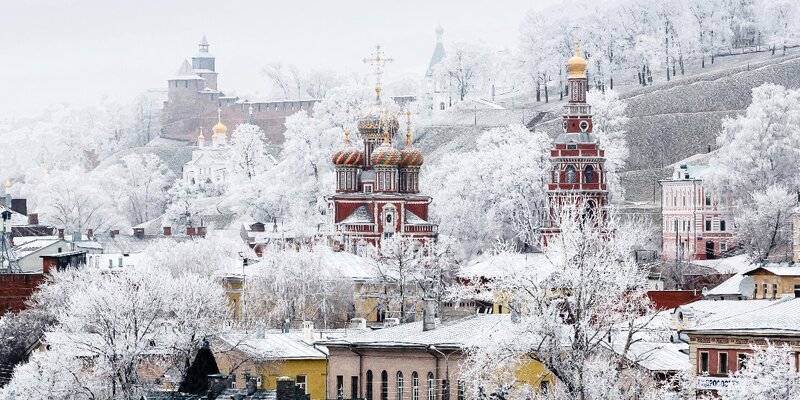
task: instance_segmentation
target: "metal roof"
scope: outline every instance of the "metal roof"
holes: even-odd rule
[[[297,359],[326,359],[327,355],[324,351],[309,344],[303,341],[302,333],[264,333],[263,337],[259,337],[254,333],[233,332],[220,335],[220,339],[224,341],[229,345],[249,355],[261,358],[280,360]]]
[[[511,322],[510,314],[478,314],[461,319],[452,321],[438,322],[434,330],[423,331],[423,322],[419,321],[371,331],[321,343],[330,347],[338,347],[354,345],[364,347],[399,348],[413,348],[428,347],[433,345],[444,348],[464,348],[482,343],[493,333],[508,329]]]

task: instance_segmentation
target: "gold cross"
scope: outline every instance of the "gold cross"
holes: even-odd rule
[[[381,82],[381,78],[383,73],[383,69],[386,63],[394,61],[392,58],[387,58],[381,50],[381,46],[378,44],[374,53],[371,54],[371,58],[364,58],[363,62],[371,66],[375,67],[376,83],[375,89],[376,93],[377,101],[380,102]]]

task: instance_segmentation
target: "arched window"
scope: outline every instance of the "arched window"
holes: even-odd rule
[[[418,374],[415,370],[412,374],[412,385],[411,400],[419,400],[420,391],[419,390],[419,378]]]
[[[587,165],[584,170],[584,183],[595,183],[596,178],[594,169],[591,165]]]
[[[427,376],[427,400],[436,400],[436,388],[436,384],[434,376],[432,372],[429,372]]]
[[[440,110],[443,110],[441,111],[445,110],[445,103],[443,102],[441,102],[439,106]]]
[[[368,370],[366,374],[366,400],[372,400],[373,398],[373,374],[371,370]]]
[[[381,400],[388,400],[388,375],[387,371],[383,370],[381,374],[381,391],[380,396]]]
[[[566,183],[577,183],[577,181],[576,177],[577,173],[576,169],[573,165],[569,165],[566,167],[565,174],[565,179]]]
[[[403,375],[401,371],[398,371],[396,375],[396,387],[397,389],[396,400],[403,400],[404,396],[404,379]]]

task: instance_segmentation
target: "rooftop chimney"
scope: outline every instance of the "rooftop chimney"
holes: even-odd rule
[[[59,228],[58,231],[58,238],[60,239],[64,239],[64,231],[66,231],[62,228]]]
[[[424,299],[423,322],[423,331],[435,330],[436,326],[435,321],[436,299]]]
[[[114,237],[119,236],[119,229],[114,229],[110,231],[110,237],[112,238],[116,238]]]
[[[163,229],[163,235],[166,236],[171,236],[171,227],[169,226],[164,226]]]
[[[186,233],[188,236],[192,236],[196,235],[196,228],[194,227],[187,227],[186,229]]]
[[[133,228],[133,231],[134,237],[140,239],[144,238],[145,230],[144,228]]]
[[[93,229],[87,229],[87,238],[88,240],[92,240],[93,238]]]
[[[27,215],[27,203],[26,199],[22,198],[24,199],[12,199],[11,202],[10,206],[11,210],[21,214],[23,215]]]
[[[196,231],[198,236],[205,237],[207,233],[207,227],[203,226],[200,226],[199,228],[198,226]]]
[[[314,333],[314,323],[311,321],[303,321],[303,341],[308,344],[312,344],[315,342]]]
[[[28,215],[28,225],[39,225],[38,213],[31,213],[29,214]]]

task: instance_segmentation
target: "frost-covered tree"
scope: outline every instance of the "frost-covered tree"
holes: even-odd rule
[[[795,355],[787,345],[777,346],[769,343],[766,347],[752,346],[753,353],[747,357],[745,368],[739,370],[732,374],[732,379],[727,386],[720,388],[719,393],[722,399],[729,400],[740,399],[763,400],[796,398],[798,390],[800,390],[800,376],[792,366]]]
[[[494,335],[484,342],[493,344],[475,348],[470,359],[479,363],[469,365],[462,379],[469,383],[471,394],[502,392],[509,390],[481,379],[481,371],[494,369],[496,365],[514,372],[521,365],[513,362],[532,358],[542,363],[557,379],[559,386],[552,394],[565,399],[609,399],[619,393],[615,388],[625,366],[625,350],[619,355],[607,351],[606,343],[611,338],[621,341],[619,348],[626,349],[650,320],[637,318],[649,307],[645,296],[647,272],[635,263],[631,250],[643,234],[636,221],[622,222],[612,213],[604,223],[599,216],[585,216],[581,202],[574,207],[568,206],[556,213],[560,234],[550,239],[544,253],[548,262],[533,268],[516,268],[509,264],[506,272],[485,283],[475,284],[473,296],[478,296],[486,291],[502,295],[514,314],[514,320],[509,329]]]
[[[740,203],[735,218],[737,225],[737,239],[756,262],[766,261],[771,256],[780,256],[779,250],[789,251],[787,247],[791,244],[791,225],[790,218],[797,204],[797,192],[788,192],[785,187],[775,185],[763,190],[754,191]]]
[[[162,214],[165,208],[167,190],[175,179],[174,174],[160,158],[151,154],[131,154],[122,158],[119,164],[113,166],[106,170],[97,172],[98,177],[114,196],[115,205],[118,211],[127,217],[130,225],[134,226],[150,220]]]
[[[114,206],[112,195],[105,190],[104,182],[95,174],[83,172],[79,169],[75,168],[67,171],[54,171],[50,173],[48,178],[40,182],[34,189],[37,209],[42,217],[43,222],[65,229],[66,233],[75,232],[84,232],[88,229],[92,229],[96,232],[103,232],[115,226],[128,224],[127,219],[118,215]]]
[[[371,99],[369,90],[362,86],[336,88],[329,91],[325,99],[315,105],[313,118],[303,110],[287,118],[285,138],[279,162],[270,171],[268,179],[257,179],[246,185],[233,185],[227,200],[233,210],[240,214],[262,222],[280,221],[288,229],[292,229],[296,235],[308,237],[317,234],[325,220],[324,215],[328,208],[324,196],[333,192],[334,178],[330,157],[334,150],[342,145],[343,135],[341,125],[345,123],[353,123],[358,114],[354,111],[348,114],[347,110],[362,110]],[[396,106],[389,102],[388,106],[396,110]]]
[[[265,135],[259,126],[248,124],[239,124],[233,131],[231,137],[231,144],[228,150],[234,168],[232,172],[235,178],[251,180],[257,177],[266,171],[270,166],[269,158],[267,157],[266,148]]]
[[[713,188],[724,199],[732,199],[737,230],[740,240],[749,246],[751,256],[758,261],[770,257],[779,244],[789,217],[786,211],[791,203],[789,194],[800,191],[800,109],[800,91],[787,89],[773,84],[765,84],[752,90],[753,101],[744,114],[724,121],[722,131],[716,140],[720,147],[710,164],[712,173],[710,179]],[[770,195],[776,196],[776,203],[770,203]],[[764,234],[769,239],[759,240]],[[772,222],[765,218],[775,218]]]
[[[473,151],[445,155],[436,165],[429,168],[423,176],[426,181],[424,185],[433,199],[431,212],[440,224],[440,232],[459,242],[462,254],[473,255],[484,249],[489,249],[498,238],[509,240],[518,238],[530,246],[537,245],[519,235],[530,226],[541,226],[546,213],[546,185],[549,181],[549,163],[550,139],[545,133],[537,132],[532,133],[519,124],[507,127],[490,129],[480,136]]]
[[[29,382],[47,382],[51,384],[54,398],[72,399],[74,388],[82,388],[82,394],[101,387],[102,393],[84,398],[135,399],[153,383],[142,375],[142,368],[164,369],[175,368],[183,377],[190,356],[197,350],[203,338],[216,332],[227,312],[227,304],[222,287],[219,282],[188,272],[173,274],[168,271],[142,264],[133,269],[110,274],[87,266],[81,271],[56,272],[35,300],[48,312],[55,316],[56,322],[47,334],[56,339],[47,353],[17,367],[9,388],[22,391]],[[42,302],[51,298],[56,301],[48,303]]]
[[[610,89],[603,92],[594,90],[588,93],[587,100],[592,107],[593,117],[593,132],[599,141],[600,147],[604,149],[606,158],[605,168],[606,174],[606,179],[609,189],[611,203],[620,204],[624,201],[624,189],[621,184],[619,173],[623,171],[629,153],[626,138],[625,126],[629,119],[625,114],[627,104],[619,99],[618,93]]]
[[[445,56],[434,68],[434,72],[440,81],[445,82],[450,82],[456,98],[462,101],[468,94],[472,94],[476,86],[485,83],[490,66],[490,60],[486,49],[480,46],[466,43],[455,43],[449,47]]]
[[[345,273],[344,267],[326,262],[326,254],[331,251],[321,244],[315,245],[283,246],[277,245],[267,246],[263,252],[261,262],[249,270],[250,274],[245,276],[246,284],[242,306],[243,324],[251,326],[261,322],[272,327],[282,327],[287,322],[314,321],[317,326],[332,327],[347,321],[347,313],[352,309],[354,299],[352,278]]]

